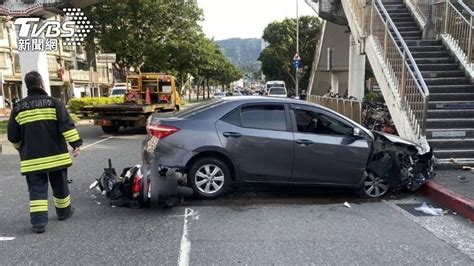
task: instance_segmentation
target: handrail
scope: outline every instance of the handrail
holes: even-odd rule
[[[470,16],[474,16],[474,11],[472,10],[471,9],[471,8],[464,3],[463,0],[458,0],[458,2],[464,9],[465,10],[469,13]]]
[[[448,3],[455,12],[459,15],[461,19],[465,21],[466,23],[470,23],[470,21],[455,7],[452,3],[448,1]],[[465,10],[469,12],[471,10],[469,9],[467,10]],[[460,2],[459,2],[457,3],[462,3]],[[468,8],[467,5],[466,7]]]
[[[449,0],[444,0],[433,4],[433,8],[428,8],[426,0],[407,0],[415,13],[419,13],[422,15],[422,19],[427,19],[429,10],[432,10],[434,19],[436,33],[442,36],[466,67],[474,71],[474,11],[469,6],[465,4],[463,0],[458,0],[454,3]],[[455,6],[456,2],[460,6]]]
[[[403,48],[410,62],[411,62],[415,72],[416,76],[419,79],[416,81],[420,82],[421,90],[419,91],[423,93],[427,96],[429,95],[429,91],[423,77],[406,43],[400,33],[397,29],[395,25],[384,6],[381,0],[376,0],[378,3],[380,8],[383,12],[387,21],[389,22],[390,26],[395,33]],[[378,9],[377,10],[379,13]]]
[[[379,59],[384,66],[384,74],[388,80],[392,80],[394,87],[390,87],[400,98],[399,106],[406,115],[409,122],[414,130],[415,137],[422,138],[425,136],[426,123],[429,99],[429,91],[419,68],[406,42],[396,27],[393,21],[381,0],[371,0],[368,6],[366,0],[347,0],[349,9],[352,14],[351,18],[355,20],[357,29],[361,38],[366,38],[376,46],[376,49],[379,53]]]

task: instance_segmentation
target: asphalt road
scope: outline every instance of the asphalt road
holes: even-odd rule
[[[109,157],[118,169],[140,163],[140,143],[144,137],[143,130],[130,130],[114,136],[104,135],[98,127],[82,126],[79,131],[86,144],[80,157],[76,159],[70,173],[73,182],[70,186],[73,201],[76,211],[72,219],[62,222],[56,220],[52,200],[50,200],[50,220],[45,235],[35,235],[29,230],[28,195],[24,178],[18,175],[19,161],[16,155],[0,155],[0,264],[17,264],[40,265],[55,264],[94,265],[98,264],[197,265],[350,265],[367,264],[372,265],[389,264],[444,265],[449,264],[474,265],[474,225],[452,213],[440,217],[422,216],[412,209],[424,200],[413,195],[389,196],[379,201],[357,199],[350,191],[335,189],[305,189],[281,187],[242,187],[231,192],[222,199],[210,201],[188,200],[184,206],[171,209],[133,209],[113,207],[96,190],[88,191],[89,184],[100,175]],[[346,201],[350,203],[351,209],[342,205]],[[15,237],[6,242],[1,237]]]

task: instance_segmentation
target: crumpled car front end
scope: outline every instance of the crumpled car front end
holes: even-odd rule
[[[434,168],[435,160],[431,146],[428,151],[423,150],[420,146],[396,136],[380,132],[373,132],[375,140],[374,143],[374,151],[371,160],[366,169],[372,172],[383,178],[393,187],[405,188],[411,191],[416,190],[435,176]]]

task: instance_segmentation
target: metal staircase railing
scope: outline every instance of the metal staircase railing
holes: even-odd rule
[[[461,0],[457,0],[458,5],[462,12],[449,0],[445,0],[434,3],[432,11],[435,24],[436,33],[441,34],[445,34],[448,40],[462,56],[470,66],[474,67],[474,11]],[[424,21],[428,21],[430,8],[427,0],[405,0],[410,3],[415,9],[414,11],[419,13]]]
[[[390,17],[381,0],[372,0],[369,6],[367,0],[348,0],[349,7],[358,27],[360,35],[369,38],[373,38],[376,48],[379,52],[385,66],[385,74],[389,80],[393,82],[395,92],[399,95],[402,107],[407,114],[415,133],[416,137],[420,138],[425,136],[426,121],[429,96],[429,92],[421,73],[406,43]]]

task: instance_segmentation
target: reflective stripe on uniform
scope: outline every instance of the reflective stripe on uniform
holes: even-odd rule
[[[56,198],[54,196],[54,201],[55,207],[60,208],[65,208],[69,207],[71,203],[71,198],[69,194],[66,198],[62,199]]]
[[[34,200],[30,201],[30,212],[47,212],[48,210],[48,200]]]
[[[70,143],[73,142],[80,140],[80,138],[77,130],[76,129],[72,129],[68,131],[62,133],[66,141]]]
[[[21,161],[21,172],[23,173],[36,171],[54,168],[66,165],[72,164],[72,160],[68,152],[63,154],[33,159]]]
[[[21,125],[32,122],[44,120],[57,120],[56,113],[56,109],[54,108],[37,108],[39,109],[28,110],[20,112],[15,118],[19,125]]]

